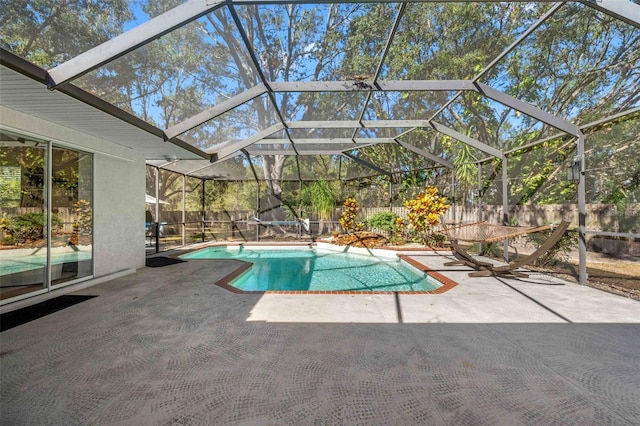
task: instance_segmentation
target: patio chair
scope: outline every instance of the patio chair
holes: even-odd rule
[[[482,230],[476,231],[476,239],[468,239],[472,237],[466,236],[465,241],[472,241],[482,243],[496,242],[504,239],[539,231],[551,229],[553,225],[549,225],[541,227],[513,227],[478,223],[465,225],[455,228],[445,229],[442,233],[450,238],[453,255],[459,260],[451,262],[446,262],[444,266],[464,265],[477,270],[468,274],[472,277],[503,276],[511,276],[527,278],[528,274],[516,270],[525,266],[531,266],[538,259],[554,246],[560,239],[569,226],[569,222],[563,221],[556,226],[552,233],[539,248],[529,255],[521,257],[516,260],[503,265],[496,265],[492,263],[478,260],[458,245],[458,241],[455,237],[455,230],[464,227],[479,226],[484,227],[488,226],[493,230],[495,235],[489,236],[486,229]],[[481,233],[485,235],[485,238],[480,238]],[[498,231],[498,228],[503,228]]]

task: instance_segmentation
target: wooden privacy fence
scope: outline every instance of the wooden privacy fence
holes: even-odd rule
[[[617,206],[609,204],[586,204],[586,228],[592,231],[613,232],[640,233],[640,203],[629,203],[623,212],[619,212]],[[509,206],[509,218],[513,224],[523,226],[540,226],[551,223],[558,223],[563,220],[570,222],[572,227],[577,227],[579,214],[577,204],[553,204],[540,206],[528,205],[519,205]],[[478,206],[453,206],[446,212],[446,220],[457,223],[478,222],[481,216],[483,221],[496,224],[502,224],[503,210],[502,205],[483,205],[481,214]],[[358,219],[366,219],[377,213],[390,211],[406,220],[408,211],[403,207],[367,207],[359,209]],[[337,221],[344,208],[340,207],[335,209],[333,219]]]
[[[586,204],[586,229],[593,231],[612,232],[640,233],[640,203],[633,203],[627,205],[625,210],[620,212],[616,205],[606,204]],[[579,212],[577,204],[554,204],[541,206],[527,205],[509,206],[509,219],[514,224],[524,226],[539,226],[550,223],[557,223],[563,220],[570,222],[572,227],[578,227]],[[456,207],[455,217],[458,222],[478,221],[480,217],[479,207]],[[482,207],[482,219],[490,223],[501,224],[503,211],[502,206],[488,205]],[[453,217],[453,212],[449,211],[447,217]]]
[[[617,206],[609,204],[586,204],[586,228],[592,231],[640,233],[640,203],[629,203],[624,212],[619,212]],[[564,220],[569,221],[573,227],[578,226],[578,206],[574,204],[535,205],[509,206],[509,212],[510,220],[515,224],[523,226],[539,226]],[[447,220],[458,222],[471,222],[478,221],[481,215],[478,207],[457,206],[450,208],[446,215]],[[240,221],[249,219],[254,215],[253,211],[209,211],[204,213],[207,221]],[[75,219],[75,211],[74,207],[67,208],[59,207],[52,210],[61,219],[62,229],[57,232],[72,233]],[[359,209],[358,218],[366,219],[377,213],[390,211],[402,218],[407,219],[407,209],[403,207],[367,207]],[[500,224],[502,220],[503,209],[501,205],[484,205],[482,209],[482,219],[490,223]],[[42,209],[35,207],[16,207],[12,208],[0,208],[0,217],[8,217],[28,213],[41,213]],[[182,211],[162,211],[161,216],[161,222],[182,222]],[[202,216],[200,212],[187,212],[187,222],[200,221]],[[336,207],[333,214],[332,221],[337,221],[343,211],[343,207]],[[310,216],[311,221],[318,219]]]

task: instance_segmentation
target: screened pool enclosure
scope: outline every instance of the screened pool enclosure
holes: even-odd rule
[[[457,223],[486,220],[492,223],[534,225],[570,220],[579,236],[580,281],[585,283],[587,255],[604,250],[615,255],[640,256],[640,4],[634,0],[609,0],[566,2],[308,1],[227,0],[153,1],[100,0],[69,2],[10,2],[1,12],[2,69],[16,71],[157,136],[159,146],[147,159],[147,219],[151,245],[163,249],[192,242],[289,238],[311,239],[337,231],[341,204],[348,196],[358,199],[362,218],[384,210],[403,216],[403,202],[432,184],[453,203],[446,220]],[[179,156],[162,146],[180,146],[186,154]],[[309,231],[301,224],[310,219]]]

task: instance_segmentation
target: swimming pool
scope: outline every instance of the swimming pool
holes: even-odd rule
[[[253,264],[251,268],[231,282],[230,285],[243,291],[344,291],[367,292],[418,291],[432,291],[440,287],[441,283],[395,256],[380,256],[368,254],[352,253],[310,246],[286,247],[269,247],[222,246],[209,247],[180,256],[186,259],[232,259],[245,261]]]

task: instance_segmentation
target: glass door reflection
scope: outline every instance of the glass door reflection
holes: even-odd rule
[[[45,142],[32,141],[8,132],[0,131],[0,301],[40,290],[46,289],[47,243],[47,217],[46,213],[47,187],[47,146]]]
[[[53,146],[52,151],[51,197],[52,213],[51,260],[51,279],[52,285],[57,285],[80,278],[92,276],[92,248],[93,226],[92,205],[93,201],[92,182],[93,173],[92,168],[92,155],[86,153]]]

